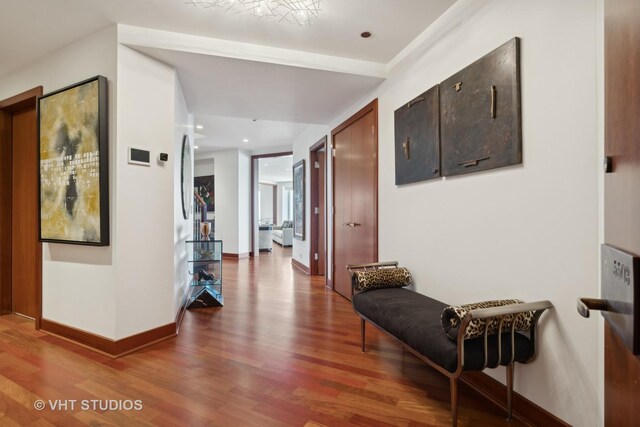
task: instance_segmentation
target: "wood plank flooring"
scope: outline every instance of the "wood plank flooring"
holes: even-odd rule
[[[450,425],[449,383],[447,378],[427,366],[390,339],[372,328],[367,330],[368,352],[360,352],[359,320],[346,299],[325,288],[321,278],[310,278],[290,265],[291,249],[274,245],[274,253],[262,254],[257,260],[223,261],[225,308],[193,310],[186,312],[179,336],[119,359],[113,360],[55,337],[35,331],[32,321],[15,315],[0,317],[0,426],[69,426],[100,425],[135,426],[438,426]],[[505,413],[461,384],[459,426],[521,426],[519,422],[506,422]],[[142,410],[113,410],[91,407],[91,400],[141,400]],[[51,410],[49,400],[78,400],[74,409]],[[36,399],[45,400],[46,408],[40,411],[33,409]],[[90,411],[80,406],[88,401]]]

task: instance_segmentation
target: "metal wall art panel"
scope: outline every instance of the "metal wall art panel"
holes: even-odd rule
[[[107,79],[102,76],[97,76],[38,98],[39,182],[39,209],[40,217],[39,230],[40,240],[45,242],[66,243],[105,246],[109,245],[109,206],[107,92]]]
[[[400,185],[422,181],[440,177],[440,138],[439,89],[436,85],[395,111],[395,184]]]
[[[522,148],[520,82],[519,39],[514,38],[441,83],[440,93],[441,103],[441,137],[442,171],[443,176],[459,175],[522,163]]]

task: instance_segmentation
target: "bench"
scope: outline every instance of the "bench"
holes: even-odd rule
[[[512,399],[515,362],[526,363],[533,361],[536,355],[536,330],[537,322],[543,312],[553,306],[547,301],[507,305],[498,307],[475,309],[467,312],[458,327],[456,340],[449,339],[443,328],[441,318],[443,311],[448,305],[432,298],[401,287],[387,288],[355,292],[355,285],[352,300],[354,310],[361,318],[361,331],[362,351],[365,352],[365,322],[368,322],[397,340],[409,351],[449,378],[451,399],[452,425],[457,426],[458,404],[458,380],[464,371],[479,371],[506,365],[507,381],[507,419],[512,420]],[[464,339],[467,326],[473,319],[485,319],[485,325],[482,337]],[[351,265],[346,268],[353,274],[360,269],[397,268],[398,262]],[[517,332],[513,326],[518,316],[533,312],[529,330]],[[489,334],[487,328],[494,319],[499,322],[498,330],[507,332]],[[505,315],[512,319],[511,325],[505,324]]]

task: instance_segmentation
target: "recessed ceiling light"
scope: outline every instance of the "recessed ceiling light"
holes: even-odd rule
[[[196,125],[196,129],[200,129],[199,130],[203,129],[203,125]]]
[[[248,143],[249,141],[249,139],[245,138],[241,141],[244,143]]]
[[[194,145],[194,149],[198,149],[199,147],[200,146]]]
[[[362,38],[367,38],[371,37],[372,34],[368,31],[364,31],[366,32],[362,32],[361,35]]]

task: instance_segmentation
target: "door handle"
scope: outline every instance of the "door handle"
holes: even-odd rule
[[[357,227],[362,226],[362,224],[353,222],[352,224],[351,222],[352,226],[353,227]]]
[[[590,310],[609,311],[609,305],[607,301],[603,299],[585,298],[579,298],[577,301],[577,310],[580,315],[586,318],[590,318]]]

